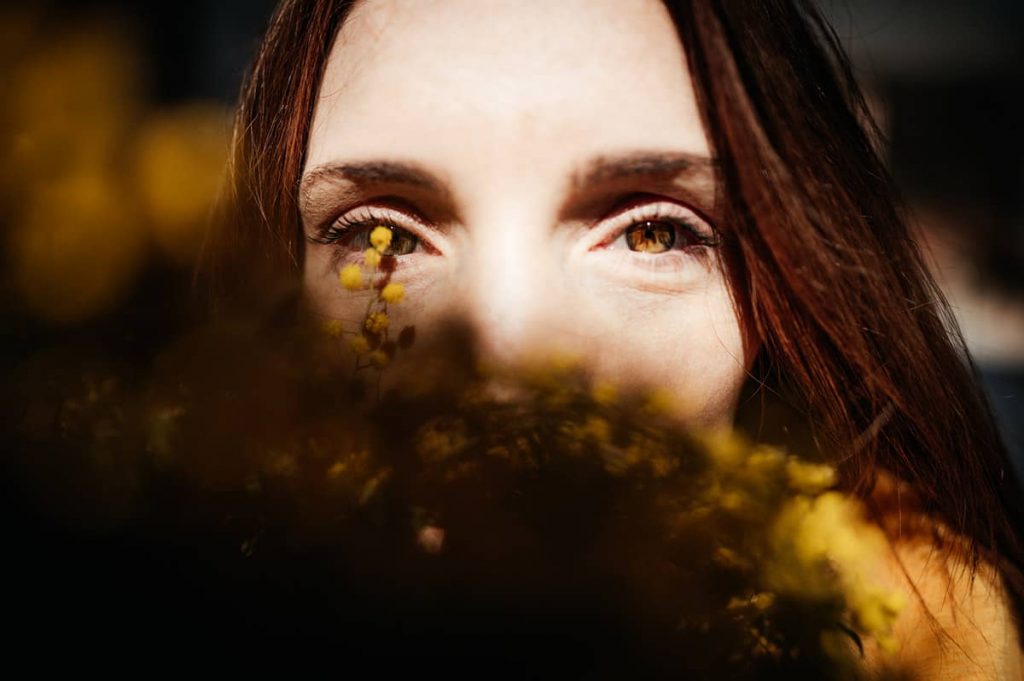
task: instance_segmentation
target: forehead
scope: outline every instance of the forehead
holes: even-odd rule
[[[451,174],[480,172],[496,163],[543,174],[600,154],[645,150],[665,150],[707,155],[708,148],[697,110],[682,46],[661,0],[364,0],[358,2],[333,45],[316,107],[307,157],[307,167],[343,159],[398,156],[438,166]]]

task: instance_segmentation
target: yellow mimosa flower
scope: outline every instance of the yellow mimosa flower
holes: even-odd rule
[[[370,233],[370,242],[379,253],[383,253],[390,246],[392,239],[392,232],[388,227],[382,226],[378,226]]]
[[[375,248],[367,248],[364,253],[364,262],[367,267],[375,269],[379,266],[382,257],[380,252]]]
[[[380,298],[386,302],[394,304],[401,302],[404,297],[404,286],[399,283],[389,283],[380,291]]]
[[[363,286],[363,277],[361,268],[357,265],[352,264],[345,267],[340,270],[339,279],[341,286],[348,290],[360,290]]]
[[[322,329],[325,334],[331,337],[336,337],[341,335],[344,329],[342,322],[336,319],[330,319],[323,322]]]
[[[360,335],[354,338],[350,342],[350,346],[353,352],[357,354],[363,354],[369,350],[369,342],[365,337]]]
[[[389,324],[389,319],[387,313],[376,311],[369,314],[366,319],[364,325],[367,331],[375,334],[379,334],[388,328]]]

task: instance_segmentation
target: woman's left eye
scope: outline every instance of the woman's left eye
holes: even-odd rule
[[[713,244],[709,238],[702,235],[686,221],[680,219],[662,218],[654,218],[635,221],[605,246],[610,249],[627,249],[634,252],[655,255],[678,249],[684,249],[694,246],[709,246]]]

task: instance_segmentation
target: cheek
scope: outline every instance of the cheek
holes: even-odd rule
[[[716,267],[694,276],[685,290],[658,294],[625,286],[616,280],[566,271],[557,285],[544,289],[528,320],[532,327],[529,333],[515,337],[525,359],[549,352],[566,352],[579,357],[601,378],[621,385],[646,385],[667,391],[680,416],[693,425],[710,427],[731,424],[740,392],[751,363],[744,353],[740,324],[720,270]],[[450,303],[460,300],[460,293],[473,288],[457,276],[459,270],[439,259],[417,275],[405,271],[406,300],[389,311],[395,328],[415,324],[417,337],[425,340],[442,315],[459,310]],[[344,291],[326,249],[308,249],[305,270],[305,290],[313,311],[325,317],[341,320],[347,330],[357,330],[366,311],[369,293]],[[416,356],[415,348],[393,367],[395,372],[419,368],[425,358]],[[507,318],[517,311],[502,308],[501,318]]]
[[[749,369],[749,362],[744,353],[740,323],[723,282],[718,279],[699,290],[652,299],[620,291],[608,291],[591,309],[588,336],[595,339],[589,353],[600,374],[616,382],[647,384],[667,391],[680,416],[694,425],[707,426],[729,425],[733,418],[740,391]]]

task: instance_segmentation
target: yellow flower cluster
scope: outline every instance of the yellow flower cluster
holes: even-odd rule
[[[411,327],[403,328],[396,344],[389,339],[390,319],[387,308],[402,302],[406,291],[401,283],[391,281],[393,262],[390,267],[384,267],[384,259],[391,245],[393,236],[391,228],[378,224],[369,234],[370,247],[363,252],[361,264],[353,263],[342,267],[338,274],[339,286],[348,291],[363,291],[369,289],[377,292],[370,299],[363,319],[348,346],[357,357],[365,356],[366,364],[358,359],[356,369],[371,367],[381,369],[389,364],[396,350],[409,345],[412,337]],[[330,337],[338,337],[344,332],[340,321],[331,320],[323,324],[323,331]]]
[[[414,451],[431,480],[452,483],[481,480],[504,467],[516,474],[539,475],[552,463],[602,467],[611,478],[601,480],[601,490],[616,490],[616,521],[607,538],[612,555],[624,555],[625,574],[649,575],[640,558],[649,547],[659,557],[666,548],[682,568],[666,578],[681,593],[715,583],[728,590],[670,602],[680,626],[697,631],[728,631],[738,651],[758,659],[790,660],[805,653],[809,659],[819,654],[841,666],[859,664],[849,644],[870,636],[883,652],[896,649],[893,627],[904,604],[904,595],[879,587],[884,581],[886,541],[880,529],[863,518],[858,503],[834,489],[839,481],[833,467],[800,459],[780,449],[752,442],[733,430],[698,431],[668,426],[679,407],[670,394],[623,389],[604,383],[593,383],[579,362],[567,360],[519,366],[512,376],[499,369],[485,370],[486,386],[472,381],[453,385],[455,412],[440,416],[433,411],[402,451]],[[391,357],[366,339],[387,332],[389,324],[373,310],[364,321],[364,332],[355,341],[369,366],[384,366]],[[495,386],[502,398],[494,401]]]
[[[373,334],[380,334],[387,330],[389,325],[389,320],[388,315],[384,312],[378,311],[374,311],[367,316],[364,323],[364,328],[369,332]]]
[[[761,568],[761,585],[768,594],[825,603],[839,596],[852,621],[846,624],[854,630],[873,637],[883,651],[892,652],[897,648],[892,629],[905,601],[903,594],[878,588],[888,543],[879,527],[864,520],[857,501],[832,489],[837,483],[836,471],[830,466],[803,461],[773,448],[750,443],[735,432],[719,431],[701,436],[712,466],[709,484],[704,486],[702,504],[751,524],[747,535],[768,537]],[[737,551],[722,546],[721,557],[739,560]]]
[[[892,632],[896,618],[906,604],[902,593],[886,591],[875,586],[872,579],[882,564],[886,549],[886,539],[879,528],[864,521],[857,503],[837,492],[827,492],[816,497],[799,496],[788,502],[779,515],[772,530],[772,558],[765,572],[766,582],[776,593],[807,595],[825,600],[834,589],[834,584],[838,580],[856,628],[874,637],[883,650],[891,652],[897,648]]]

